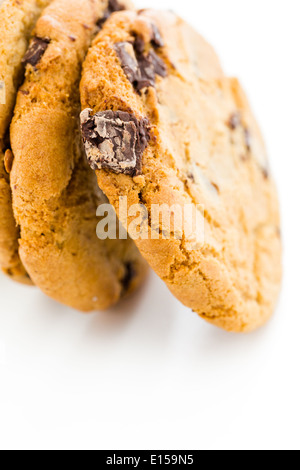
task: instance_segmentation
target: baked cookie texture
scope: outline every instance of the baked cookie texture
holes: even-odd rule
[[[9,175],[12,159],[8,131],[13,112],[18,88],[22,81],[24,70],[22,60],[27,48],[30,34],[39,16],[45,7],[49,4],[51,0],[4,0],[0,6],[0,85],[1,89],[0,114],[0,236],[0,268],[8,275],[15,280],[23,283],[30,284],[30,279],[20,260],[18,252],[18,243],[19,231],[13,215]]]
[[[148,11],[115,13],[94,41],[84,64],[81,86],[82,119],[82,135],[90,165],[96,170],[99,185],[118,212],[120,196],[128,196],[128,205],[145,204],[149,214],[146,231],[150,232],[153,204],[201,205],[197,215],[203,219],[204,239],[192,247],[186,232],[179,240],[173,230],[169,239],[137,239],[136,243],[141,253],[178,299],[209,322],[229,331],[248,332],[264,324],[273,312],[279,292],[281,279],[281,251],[279,210],[276,189],[270,171],[262,137],[245,95],[237,79],[226,77],[212,48],[190,27],[174,14]],[[167,231],[164,221],[160,221],[160,235]],[[128,217],[129,224],[134,217]]]
[[[51,297],[78,310],[87,311],[106,309],[138,286],[145,276],[146,264],[132,240],[114,240],[100,241],[96,234],[96,228],[100,219],[96,217],[96,208],[107,200],[98,187],[95,175],[87,165],[82,147],[79,122],[80,106],[79,86],[82,62],[92,39],[112,10],[111,4],[119,4],[102,0],[54,0],[37,22],[29,48],[24,58],[26,69],[25,81],[19,91],[11,128],[11,142],[14,158],[11,176],[14,214],[20,229],[20,256],[34,283]]]

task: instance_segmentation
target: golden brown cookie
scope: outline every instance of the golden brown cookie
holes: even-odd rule
[[[117,2],[108,2],[104,0],[54,0],[38,20],[30,46],[25,56],[26,72],[25,81],[19,92],[11,129],[11,142],[14,158],[11,179],[14,213],[20,228],[20,256],[33,281],[49,296],[69,306],[84,311],[106,309],[140,284],[146,272],[146,265],[132,240],[112,240],[102,241],[97,238],[96,230],[99,220],[96,216],[96,208],[106,200],[98,187],[95,176],[88,166],[82,148],[79,124],[80,103],[79,88],[82,62],[94,35]]]
[[[246,98],[237,80],[225,77],[214,51],[192,28],[174,14],[149,11],[116,13],[107,23],[94,42],[85,61],[81,86],[82,116],[82,134],[88,159],[92,168],[96,169],[99,185],[118,212],[120,205],[120,196],[128,198],[128,206],[141,203],[147,208],[146,226],[143,230],[143,239],[136,237],[136,243],[141,253],[178,299],[208,321],[229,331],[243,332],[252,330],[265,323],[274,310],[281,282],[281,250],[279,213],[276,189],[270,172],[263,140]],[[187,219],[187,224],[178,228],[174,205],[184,213],[187,207],[194,209],[194,216]],[[165,219],[157,219],[157,205],[166,205],[175,223],[170,227]],[[134,236],[133,214],[127,220],[129,233]],[[191,225],[197,217],[199,224],[196,232]]]
[[[9,177],[13,158],[10,148],[8,130],[14,107],[18,87],[22,82],[24,71],[22,60],[27,48],[30,34],[42,10],[49,4],[51,0],[4,0],[0,6],[0,132],[0,256],[0,268],[14,280],[25,283],[32,283],[21,262],[18,253],[18,241],[19,231],[13,215]]]

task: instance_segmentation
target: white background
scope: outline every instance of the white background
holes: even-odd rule
[[[135,2],[141,7],[171,8],[189,20],[217,49],[227,73],[239,77],[247,91],[265,134],[274,175],[278,182],[281,200],[285,251],[284,266],[285,274],[281,299],[275,316],[267,326],[253,334],[245,336],[226,333],[207,324],[177,302],[153,273],[139,294],[108,312],[85,316],[57,304],[35,289],[16,285],[0,276],[0,448],[24,448],[173,449],[300,449],[300,389],[299,366],[300,356],[299,257],[300,145],[300,80],[299,59],[300,51],[299,0],[227,0],[191,1],[144,0]]]

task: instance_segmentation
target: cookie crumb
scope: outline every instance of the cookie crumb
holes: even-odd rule
[[[143,186],[145,186],[146,182],[145,177],[142,175],[137,175],[139,176],[134,176],[133,178],[133,182],[138,185]]]

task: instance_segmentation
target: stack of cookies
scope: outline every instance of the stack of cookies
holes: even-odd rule
[[[173,13],[149,10],[137,11],[125,0],[4,0],[0,7],[0,92],[3,98],[0,105],[0,262],[2,270],[14,280],[38,286],[48,296],[81,311],[105,310],[143,283],[149,264],[182,303],[211,323],[230,331],[251,331],[266,322],[274,310],[281,282],[281,246],[278,201],[261,134],[238,80],[226,77],[212,48],[188,25]],[[108,207],[109,202],[129,234],[120,229],[114,237],[99,237],[96,232],[101,207]],[[191,209],[189,222],[177,228],[174,208]],[[134,207],[143,207],[138,235]],[[162,205],[171,217],[156,217]],[[124,199],[128,208],[125,215],[122,209]]]

